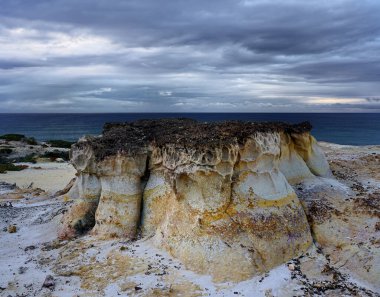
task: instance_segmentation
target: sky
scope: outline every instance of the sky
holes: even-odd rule
[[[1,0],[0,9],[0,112],[302,112],[380,112],[380,0],[375,0],[298,0],[191,0],[32,0]]]

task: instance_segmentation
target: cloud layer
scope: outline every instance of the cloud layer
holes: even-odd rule
[[[139,112],[199,111],[274,112],[313,111],[330,112],[380,111],[380,21],[380,1],[326,0],[310,1],[249,0],[173,1],[139,0],[130,1],[118,0],[36,0],[32,1],[2,0],[0,15],[0,112]]]

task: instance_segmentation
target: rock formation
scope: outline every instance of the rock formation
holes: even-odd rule
[[[376,291],[380,293],[380,285],[379,281],[380,269],[380,176],[379,153],[370,146],[366,147],[344,146],[324,143],[323,147],[326,152],[332,170],[336,179],[318,179],[306,180],[296,187],[297,194],[304,206],[314,240],[336,269],[340,269],[346,273],[366,284],[370,284]]]
[[[142,236],[151,237],[155,245],[168,251],[192,269],[198,272],[211,274],[215,280],[243,280],[272,268],[306,251],[312,243],[310,227],[303,207],[291,185],[316,176],[330,176],[328,164],[316,141],[310,134],[311,126],[307,123],[292,125],[281,123],[229,122],[219,123],[201,123],[186,119],[168,120],[148,120],[119,124],[106,124],[102,136],[81,138],[72,148],[71,159],[78,173],[76,182],[67,195],[77,201],[64,216],[59,234],[60,238],[70,238],[91,229],[91,234],[106,238],[113,237],[134,239],[140,231]]]

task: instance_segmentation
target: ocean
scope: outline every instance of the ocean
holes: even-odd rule
[[[355,145],[363,145],[380,144],[380,113],[268,113],[116,113],[94,114],[0,114],[0,135],[8,133],[16,133],[23,134],[29,137],[34,137],[40,141],[44,141],[52,139],[59,139],[71,141],[75,141],[83,135],[99,135],[105,122],[118,122],[133,121],[139,119],[149,119],[183,117],[209,122],[229,120],[256,121],[282,121],[292,123],[298,123],[304,121],[309,121],[313,126],[312,134],[319,140],[340,144]]]

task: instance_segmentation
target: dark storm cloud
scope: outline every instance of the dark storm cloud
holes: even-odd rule
[[[42,64],[39,64],[27,61],[20,61],[14,60],[16,61],[6,60],[1,60],[0,58],[0,69],[5,69],[3,70],[17,68],[33,67],[42,66]]]
[[[336,61],[316,62],[303,64],[290,69],[288,70],[292,73],[299,74],[308,79],[314,79],[323,82],[373,82],[375,83],[380,82],[380,61],[368,59],[368,61]]]
[[[380,2],[376,0],[358,1],[293,1],[238,1],[234,0],[190,1],[53,0],[22,1],[18,0],[2,0],[0,14],[0,101],[4,111],[61,111],[124,111],[174,111],[325,111],[378,110],[378,101],[368,98],[378,98],[380,91],[380,21]]]

